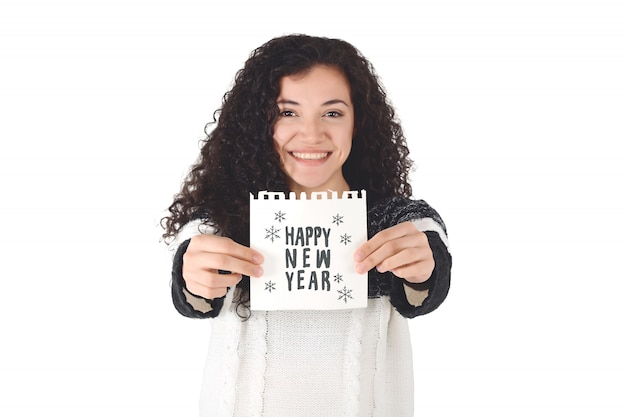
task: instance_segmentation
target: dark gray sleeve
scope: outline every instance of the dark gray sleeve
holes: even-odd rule
[[[391,303],[399,313],[408,318],[412,318],[432,312],[441,305],[449,293],[452,259],[447,247],[447,232],[445,224],[438,213],[423,200],[413,200],[401,197],[396,197],[384,201],[373,207],[368,214],[369,229],[368,233],[370,238],[375,234],[382,230],[407,221],[415,222],[416,226],[426,234],[435,262],[435,267],[429,279],[422,283],[411,283],[388,272],[382,277],[372,281],[383,287],[387,285]],[[374,270],[369,273],[377,274]]]
[[[173,303],[177,311],[184,316],[192,318],[209,318],[216,317],[220,312],[224,302],[224,297],[209,300],[191,293],[186,288],[182,273],[183,260],[183,256],[190,242],[189,238],[179,246],[173,260],[171,288]]]
[[[428,280],[422,283],[411,283],[403,279],[397,278],[393,279],[390,297],[391,302],[400,314],[408,318],[412,318],[432,312],[443,303],[449,291],[450,283],[452,259],[445,245],[437,232],[428,231],[424,232],[427,236],[433,255],[435,263],[435,267],[431,275]]]

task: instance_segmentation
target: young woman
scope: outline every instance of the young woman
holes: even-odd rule
[[[169,209],[170,215],[164,219],[165,234],[175,250],[171,289],[175,307],[183,316],[213,319],[210,344],[201,396],[201,416],[395,416],[413,416],[413,381],[412,352],[406,319],[431,312],[443,302],[449,290],[451,261],[445,227],[439,215],[422,200],[412,200],[408,175],[411,165],[404,135],[371,64],[351,45],[343,40],[297,35],[275,38],[254,51],[237,75],[232,89],[226,93],[213,130],[208,133],[200,154]],[[341,191],[367,189],[369,240],[354,253],[355,269],[361,273],[368,271],[369,291],[368,308],[333,311],[249,311],[249,281],[263,275],[263,254],[249,248],[249,194],[264,190],[289,192]]]

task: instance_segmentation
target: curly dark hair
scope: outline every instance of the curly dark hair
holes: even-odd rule
[[[237,72],[232,89],[224,95],[221,108],[216,111],[205,129],[206,135],[198,159],[192,167],[169,208],[170,215],[162,219],[165,240],[171,239],[188,221],[199,218],[216,229],[217,233],[249,247],[249,197],[259,191],[289,191],[287,179],[274,144],[273,127],[279,115],[277,102],[281,78],[288,76],[305,73],[318,64],[340,69],[349,82],[354,112],[355,131],[351,152],[343,167],[344,177],[352,190],[367,189],[368,205],[386,197],[399,196],[411,197],[412,191],[408,178],[412,164],[404,135],[372,64],[352,45],[342,40],[296,34],[275,38],[253,51],[242,69]],[[243,279],[240,284],[245,290],[247,281]]]

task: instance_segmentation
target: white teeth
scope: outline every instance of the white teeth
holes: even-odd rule
[[[322,153],[306,153],[292,152],[293,156],[299,159],[312,160],[317,160],[326,158],[328,154],[328,152]]]

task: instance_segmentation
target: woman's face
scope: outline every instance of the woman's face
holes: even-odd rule
[[[349,84],[343,73],[333,67],[323,66],[315,66],[306,73],[283,77],[280,82],[280,94],[276,102],[281,112],[275,125],[273,138],[282,163],[282,168],[289,178],[290,190],[295,192],[332,191],[348,191],[349,187],[342,174],[342,167],[350,152],[354,130],[354,113]]]

